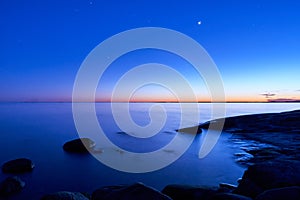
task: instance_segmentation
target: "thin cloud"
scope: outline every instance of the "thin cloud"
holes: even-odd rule
[[[272,93],[268,92],[269,93],[263,93],[259,95],[265,96],[265,98],[270,99],[268,98],[272,97],[276,95],[276,93]]]

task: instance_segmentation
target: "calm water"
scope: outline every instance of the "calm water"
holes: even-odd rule
[[[241,177],[245,169],[234,162],[233,154],[238,151],[237,147],[231,144],[229,139],[231,135],[227,133],[223,133],[217,144],[209,155],[202,159],[198,159],[198,152],[205,133],[198,135],[186,153],[175,162],[166,168],[153,172],[138,174],[120,172],[103,165],[91,155],[76,155],[65,153],[62,148],[64,142],[78,137],[72,114],[72,105],[68,103],[1,103],[0,108],[0,144],[1,148],[0,163],[19,157],[27,157],[33,160],[36,166],[32,173],[24,174],[19,176],[27,183],[22,193],[10,199],[39,199],[42,194],[63,190],[74,191],[84,191],[91,192],[98,187],[106,185],[127,184],[137,182],[142,182],[161,190],[166,184],[216,185],[221,182],[236,184],[236,180]],[[168,118],[162,130],[155,136],[148,139],[137,139],[124,134],[114,122],[108,103],[97,103],[96,107],[98,119],[100,124],[111,141],[126,150],[137,152],[148,152],[158,149],[168,143],[176,134],[175,129],[177,129],[180,118],[179,104],[162,104],[167,112]],[[287,103],[275,104],[267,103],[263,104],[255,103],[253,104],[227,104],[227,116],[256,113],[285,111],[299,109],[300,104]],[[136,103],[130,105],[130,112],[134,121],[141,126],[147,125],[150,119],[148,113],[148,108],[154,104],[146,103]],[[200,104],[200,122],[210,120],[210,104]],[[198,122],[189,119],[187,125],[194,125]],[[0,172],[1,181],[8,176]]]

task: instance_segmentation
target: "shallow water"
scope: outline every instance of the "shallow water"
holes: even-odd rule
[[[199,159],[198,154],[205,133],[197,135],[193,143],[184,155],[172,164],[160,170],[147,173],[128,173],[109,168],[90,155],[79,155],[69,154],[63,151],[62,145],[67,141],[78,137],[73,119],[71,103],[1,103],[0,108],[0,144],[1,148],[0,159],[1,164],[14,158],[27,157],[33,160],[36,166],[32,172],[20,176],[26,183],[24,190],[19,195],[15,195],[10,199],[39,199],[43,194],[62,190],[91,192],[98,187],[106,185],[127,184],[137,182],[141,182],[161,190],[165,185],[171,184],[209,185],[216,186],[221,182],[236,184],[236,180],[241,177],[245,168],[237,164],[234,160],[234,153],[239,151],[238,146],[233,144],[229,139],[231,135],[223,132],[212,152],[203,159]],[[148,152],[156,150],[167,144],[175,137],[180,117],[179,104],[163,104],[168,115],[166,122],[161,131],[156,135],[147,139],[135,138],[123,133],[114,121],[110,109],[110,103],[96,103],[97,116],[100,124],[109,139],[125,150],[135,152]],[[256,113],[275,112],[298,109],[300,104],[292,103],[265,103],[237,104],[227,104],[227,116]],[[130,105],[130,113],[135,123],[142,126],[146,125],[151,121],[147,110],[154,104],[146,103],[135,103]],[[210,119],[210,104],[199,104],[200,110],[200,122],[204,122]],[[194,125],[198,122],[188,118],[185,125]],[[1,172],[0,179],[2,180],[9,175]],[[166,153],[172,155],[177,149],[172,149]]]

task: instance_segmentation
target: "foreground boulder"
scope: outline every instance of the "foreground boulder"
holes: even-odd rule
[[[41,200],[89,200],[89,198],[83,194],[78,192],[73,192],[63,191],[59,191],[61,192],[57,192],[52,194],[48,194],[42,197]]]
[[[264,191],[267,190],[277,188],[293,186],[300,186],[300,162],[295,160],[273,160],[264,163],[260,163],[249,167],[245,172],[236,190],[234,190],[234,193],[254,198]]]
[[[8,177],[10,178],[6,178],[3,182],[0,183],[0,196],[4,197],[12,195],[20,192],[25,185],[25,183],[18,177]]]
[[[193,186],[183,185],[167,185],[162,191],[162,193],[167,195],[173,199],[174,200],[190,200],[207,199],[211,198],[214,195],[218,193],[218,189],[216,188],[206,188]]]
[[[33,163],[30,159],[24,158],[21,158],[13,160],[7,162],[2,165],[2,171],[5,173],[23,173],[32,171],[33,167],[34,169],[34,165]]]
[[[290,187],[280,188],[268,190],[259,195],[255,200],[299,200],[300,198],[300,187],[294,186],[295,187]]]
[[[92,196],[92,200],[115,200],[113,199],[122,200],[171,200],[171,198],[152,188],[140,183],[137,183],[132,185],[126,186],[120,186],[104,187],[97,190],[93,192]]]
[[[89,151],[90,150],[92,150],[95,145],[95,142],[92,140],[88,138],[78,138],[80,139],[75,139],[67,142],[63,145],[63,149],[68,152],[77,153],[85,153]]]

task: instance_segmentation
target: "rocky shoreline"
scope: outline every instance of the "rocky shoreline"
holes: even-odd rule
[[[223,131],[232,133],[231,142],[238,144],[243,152],[236,153],[236,161],[243,165],[249,166],[245,172],[236,189],[231,192],[237,194],[260,200],[265,199],[300,199],[300,114],[300,110],[286,112],[261,114],[245,115],[225,118]],[[217,119],[201,124],[196,127],[191,127],[190,129],[198,128],[198,133],[202,129],[208,129],[211,123],[223,123],[224,119]]]
[[[139,199],[148,200],[152,199],[195,200],[217,200],[221,199],[232,200],[248,200],[252,199],[259,200],[276,200],[287,199],[292,200],[300,199],[300,110],[287,112],[249,115],[238,116],[226,118],[223,131],[225,131],[233,134],[231,138],[232,142],[240,146],[242,152],[235,154],[237,162],[248,167],[243,176],[238,182],[237,186],[221,183],[219,187],[214,188],[202,186],[174,185],[168,185],[161,192],[155,189],[140,183],[129,185],[110,186],[102,187],[96,190],[92,194],[77,192],[62,191],[52,194],[47,194],[40,198],[44,200],[88,200],[86,199],[99,200],[128,199],[132,200]],[[29,159],[25,158],[8,161],[2,165],[2,172],[14,175],[1,182],[0,187],[0,199],[5,198],[21,191],[25,184],[17,175],[21,173],[29,173],[33,170],[34,166],[33,162]],[[82,140],[78,139],[65,143],[63,147],[65,151],[72,153],[87,153],[82,142],[88,147],[93,148],[96,144],[87,137]],[[219,123],[224,119],[216,119],[191,128],[197,128],[200,134],[202,129],[208,129],[210,123]]]

